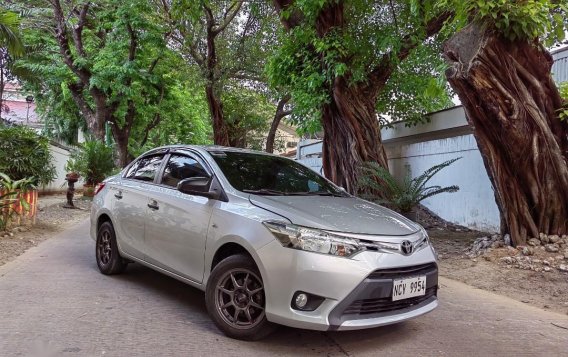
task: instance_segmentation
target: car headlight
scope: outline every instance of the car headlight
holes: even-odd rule
[[[423,238],[423,243],[417,246],[417,248],[419,248],[424,245],[427,244],[429,245],[435,257],[436,261],[438,261],[439,260],[438,255],[438,253],[431,242],[431,241],[427,232],[424,227],[420,226],[421,231]]]
[[[349,257],[360,251],[365,250],[365,246],[358,240],[340,236],[324,231],[312,228],[308,228],[279,221],[267,221],[262,222],[279,241],[285,247],[326,254],[344,257]]]

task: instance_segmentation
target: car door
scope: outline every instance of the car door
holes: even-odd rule
[[[216,201],[204,197],[185,194],[177,190],[178,182],[186,178],[210,175],[205,168],[204,162],[195,155],[188,153],[172,153],[168,158],[160,178],[160,184],[152,188],[149,198],[149,205],[155,207],[150,209],[146,222],[146,243],[148,247],[148,261],[172,272],[197,282],[202,282],[204,270],[204,258],[205,246],[211,215]]]
[[[129,168],[118,185],[110,186],[115,200],[113,207],[115,219],[115,228],[121,250],[130,255],[140,259],[145,259],[145,224],[148,212],[148,191],[154,184],[154,180],[158,172],[163,159],[163,154],[144,156],[135,161]]]

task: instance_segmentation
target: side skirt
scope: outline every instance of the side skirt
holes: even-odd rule
[[[120,252],[121,257],[128,259],[141,264],[151,269],[180,281],[198,289],[204,292],[205,288],[205,285],[201,283],[192,280],[181,276],[172,272],[157,266],[146,261],[135,257],[121,251]]]

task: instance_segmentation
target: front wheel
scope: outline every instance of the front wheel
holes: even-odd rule
[[[106,275],[118,274],[124,271],[127,265],[127,264],[122,258],[119,253],[114,230],[112,224],[109,222],[104,222],[99,228],[97,233],[96,248],[96,259],[99,270]]]
[[[206,286],[206,304],[208,312],[219,329],[230,337],[245,340],[258,340],[264,338],[274,330],[274,326],[266,319],[265,310],[265,295],[263,282],[257,267],[250,257],[243,255],[233,255],[220,262],[213,270]]]

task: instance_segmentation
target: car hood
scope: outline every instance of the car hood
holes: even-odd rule
[[[418,225],[401,215],[391,210],[364,200],[353,197],[311,196],[270,196],[250,195],[249,200],[253,205],[273,212],[288,219],[294,224],[332,231],[349,233],[379,235],[398,236],[413,234],[420,229]]]

